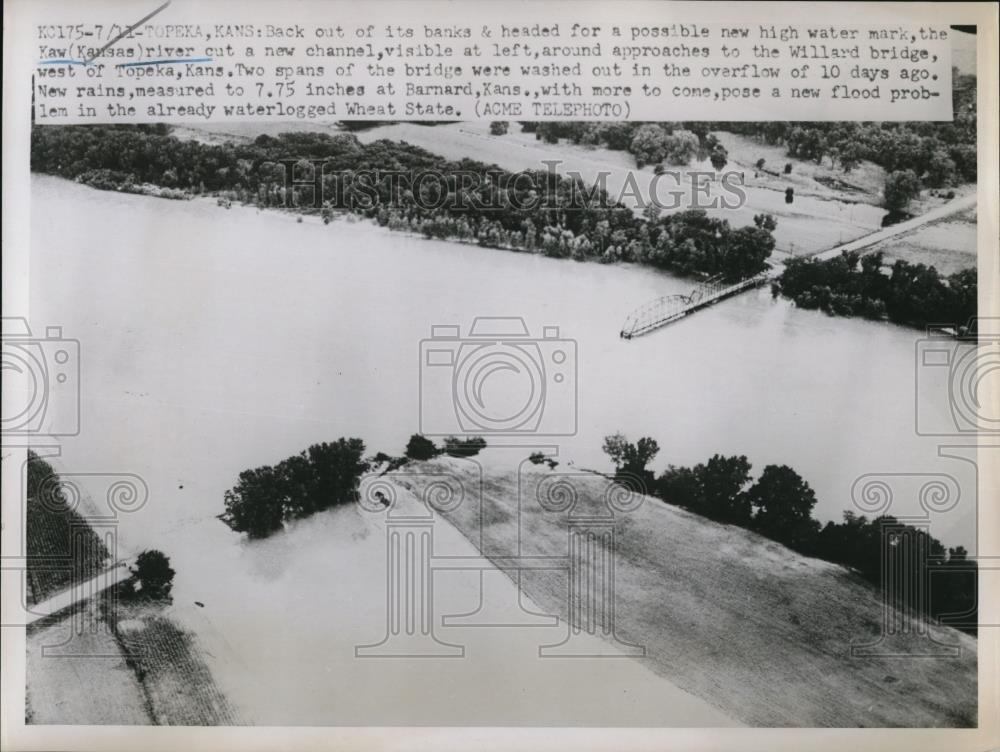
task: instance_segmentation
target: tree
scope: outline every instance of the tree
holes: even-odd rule
[[[369,467],[363,458],[364,442],[356,438],[341,438],[334,442],[318,444],[273,466],[265,466],[240,473],[237,484],[225,493],[225,512],[220,518],[236,532],[246,532],[253,538],[266,536],[282,528],[284,520],[305,516],[338,504],[356,501],[360,477]]]
[[[699,138],[689,130],[678,130],[667,136],[664,144],[665,152],[665,158],[670,164],[680,166],[688,164],[699,149]]]
[[[698,511],[704,515],[720,521],[737,524],[747,524],[751,515],[750,503],[743,491],[750,480],[751,465],[745,455],[728,457],[716,454],[705,463],[695,466],[694,472],[698,480],[700,495]]]
[[[929,187],[939,188],[953,184],[957,176],[957,170],[955,161],[949,157],[948,153],[943,149],[935,149],[927,160],[926,173],[926,182]]]
[[[429,439],[419,434],[413,434],[410,438],[405,451],[405,455],[410,458],[416,460],[430,460],[438,454],[438,449],[434,443]]]
[[[969,559],[967,550],[961,546],[949,548],[946,562],[939,560],[933,562],[934,570],[929,578],[930,582],[930,593],[929,604],[932,610],[931,616],[939,619],[946,624],[951,624],[972,634],[977,632],[977,562]]]
[[[902,211],[910,202],[920,194],[921,186],[920,181],[915,172],[909,169],[892,172],[886,177],[883,191],[885,207],[891,211]]]
[[[221,519],[235,531],[248,533],[251,538],[264,537],[282,528],[285,514],[285,504],[287,497],[287,489],[282,476],[278,469],[270,466],[265,466],[241,472],[236,485],[225,493],[225,511]]]
[[[954,273],[948,277],[948,285],[952,298],[951,305],[952,311],[950,317],[946,321],[952,322],[957,326],[963,326],[976,316],[978,308],[977,279],[977,269],[973,267]]]
[[[734,280],[750,277],[762,271],[766,266],[766,260],[774,249],[775,241],[770,231],[759,226],[745,226],[733,231],[727,236],[726,250],[721,270],[727,279]]]
[[[611,458],[617,469],[621,467],[624,463],[628,444],[627,436],[620,432],[604,437],[603,451]]]
[[[618,470],[644,470],[646,465],[655,457],[659,450],[658,444],[654,439],[647,437],[640,438],[637,443],[632,444],[623,433],[618,432],[612,435],[606,436],[604,440],[603,450],[612,460]]]
[[[648,463],[654,458],[659,451],[658,443],[653,439],[649,437],[643,437],[638,440],[634,446],[630,445],[626,455],[625,462],[623,466],[623,470],[637,474],[644,474]]]
[[[709,156],[710,161],[713,167],[717,171],[721,171],[726,165],[728,161],[728,153],[726,149],[720,145],[717,145],[711,152]]]
[[[648,123],[637,128],[631,141],[629,150],[634,156],[639,167],[649,164],[656,164],[663,160],[667,152],[667,142],[668,134],[660,125],[653,123]]]
[[[492,121],[490,124],[490,131],[491,135],[498,136],[504,135],[508,133],[509,125],[508,121]]]
[[[142,552],[137,556],[135,566],[132,571],[139,582],[142,594],[152,598],[166,598],[170,593],[175,572],[170,566],[170,559],[159,550],[147,550]]]
[[[347,439],[341,438],[334,442],[326,442],[310,446],[306,453],[306,463],[310,471],[308,484],[306,488],[309,501],[306,507],[308,513],[325,509],[335,505],[354,502],[357,498],[357,491],[360,477],[368,469],[363,457],[365,446],[361,439],[353,438]]]
[[[759,532],[775,540],[800,550],[810,543],[819,529],[819,524],[810,516],[816,501],[814,490],[789,466],[767,465],[760,477],[747,493],[748,499],[754,510],[753,527]]]
[[[754,224],[759,228],[772,232],[777,229],[777,221],[773,215],[761,213],[754,216]]]
[[[838,152],[838,157],[841,167],[845,173],[849,173],[862,162],[865,156],[865,150],[862,144],[856,140],[852,141],[848,140],[843,143]]]
[[[699,479],[693,469],[685,467],[676,467],[672,465],[656,480],[655,491],[658,496],[668,502],[690,509],[694,509],[701,506],[702,497]]]
[[[620,432],[605,437],[603,449],[615,464],[616,476],[620,478],[629,478],[642,484],[645,489],[653,485],[653,474],[645,468],[659,451],[658,443],[650,437],[642,437],[634,444],[628,441],[627,437]]]

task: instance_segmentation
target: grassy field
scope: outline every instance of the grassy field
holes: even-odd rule
[[[112,615],[95,598],[82,604],[89,627],[58,654],[70,649],[73,655],[42,655],[42,646],[65,643],[74,622],[70,612],[37,623],[28,632],[27,646],[26,691],[27,705],[26,722],[44,724],[183,725],[190,726],[231,725],[239,722],[225,697],[220,693],[195,643],[194,636],[179,628],[169,617],[163,605],[148,601],[120,602]]]
[[[117,641],[103,621],[98,621],[100,627],[97,631],[86,630],[73,640],[73,651],[81,656],[42,655],[42,647],[62,644],[70,634],[72,618],[63,618],[56,620],[48,620],[28,630],[26,664],[26,723],[53,725],[75,724],[148,725],[153,722],[142,686],[122,656]],[[88,621],[101,619],[96,601],[84,604]]]
[[[140,602],[136,604],[119,604],[115,626],[115,631],[123,653],[142,685],[150,707],[154,723],[161,725],[209,726],[239,723],[227,700],[217,688],[192,635],[179,628],[167,615],[162,607],[155,604]]]
[[[708,214],[728,220],[735,227],[753,224],[754,215],[764,212],[776,217],[779,225],[774,233],[777,250],[798,255],[814,253],[878,230],[885,212],[880,206],[882,169],[866,162],[846,177],[838,169],[786,157],[782,147],[769,147],[735,134],[720,132],[716,134],[730,152],[726,171],[737,171],[743,174],[746,200],[742,207],[708,209]],[[638,169],[632,156],[626,152],[569,143],[547,144],[513,126],[506,136],[491,136],[487,122],[462,122],[429,127],[410,123],[396,123],[356,133],[360,140],[368,142],[384,138],[412,143],[449,159],[474,158],[512,171],[546,169],[546,161],[557,160],[556,171],[577,173],[587,184],[593,184],[603,172],[609,192],[634,208],[639,205],[627,189],[633,180],[644,200],[654,194],[666,205],[671,191],[690,189],[692,171],[715,172],[707,159],[679,168],[681,181],[662,178],[657,184],[652,165]],[[780,171],[787,161],[793,164],[792,175],[771,176],[752,167],[762,157],[767,168]],[[686,196],[674,209],[664,209],[664,213],[691,208],[691,198]],[[796,196],[793,204],[785,204],[785,187],[794,187]],[[722,198],[719,183],[709,182],[710,195]]]
[[[762,726],[877,727],[976,725],[977,651],[975,639],[949,628],[932,630],[938,641],[962,647],[959,657],[930,660],[913,655],[917,643],[908,639],[885,645],[898,654],[892,657],[851,657],[851,645],[870,642],[880,633],[884,607],[876,590],[843,567],[801,556],[742,528],[718,524],[648,497],[637,511],[618,515],[615,594],[618,638],[646,648],[646,657],[639,659],[656,673],[746,724]],[[408,465],[399,472],[413,475],[414,491],[420,492],[420,473],[442,469],[460,476],[471,498],[446,517],[490,558],[512,554],[562,556],[567,554],[566,513],[547,512],[535,500],[548,484],[561,479],[569,483],[578,501],[573,514],[599,512],[609,482],[593,473],[540,469],[525,462],[522,473],[491,471],[478,492],[479,465],[469,460],[446,459]],[[566,618],[569,607],[566,574],[523,573],[522,588],[543,609]],[[526,500],[518,512],[517,495]]]
[[[890,265],[897,260],[934,266],[939,272],[948,275],[977,265],[977,238],[976,209],[938,222],[932,222],[912,232],[872,246],[871,251],[881,251],[885,254],[884,263]]]

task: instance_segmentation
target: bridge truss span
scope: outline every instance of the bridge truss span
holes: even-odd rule
[[[707,279],[696,287],[687,295],[670,295],[661,297],[644,304],[628,315],[621,329],[620,336],[625,339],[631,339],[672,323],[700,309],[711,305],[718,301],[763,284],[770,276],[765,272],[760,274],[734,281],[724,279],[721,275]]]

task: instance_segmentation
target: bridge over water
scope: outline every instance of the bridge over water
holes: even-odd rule
[[[772,262],[772,266],[760,274],[734,282],[724,280],[719,276],[711,278],[694,288],[690,294],[665,296],[647,303],[632,312],[626,319],[620,333],[621,338],[629,339],[649,332],[685,317],[689,314],[744,291],[761,285],[770,279],[780,276],[785,264]],[[813,254],[811,258],[822,260],[833,258],[846,251],[866,251],[884,240],[909,233],[929,223],[942,220],[954,214],[974,208],[977,204],[977,193],[960,196],[919,216],[881,229],[851,241],[838,244],[827,250]]]
[[[759,286],[770,278],[770,270],[756,275],[736,281],[726,280],[720,275],[709,279],[695,287],[688,295],[670,295],[661,297],[645,304],[634,311],[627,317],[621,329],[620,336],[625,339],[631,339],[676,321],[694,312],[745,290]]]

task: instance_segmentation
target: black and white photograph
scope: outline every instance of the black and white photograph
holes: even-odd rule
[[[197,8],[178,3],[112,3],[120,28],[90,28],[85,4],[54,4],[85,31],[38,23],[23,84],[20,191],[5,190],[5,222],[18,221],[20,260],[3,281],[24,291],[3,313],[4,639],[23,661],[14,705],[5,682],[3,718],[29,734],[74,726],[65,748],[102,749],[100,727],[138,727],[730,729],[939,729],[996,731],[996,496],[983,495],[1000,460],[1000,320],[996,312],[996,143],[984,144],[978,108],[993,102],[996,58],[996,6],[937,13],[936,26],[892,6],[896,24],[832,3],[785,27],[776,2],[765,22],[739,22],[761,38],[747,47],[702,60],[699,45],[720,35],[663,4],[659,27],[590,4],[544,3],[557,24],[535,23],[531,3],[511,5],[509,25],[474,27],[529,83],[458,57],[464,21],[415,13],[411,39],[381,4],[290,5],[286,26],[245,25],[236,4],[203,3],[241,23],[196,26]],[[784,118],[765,67],[779,64],[819,85],[814,115]],[[387,77],[406,65],[405,106],[351,105],[352,69]],[[906,120],[884,114],[939,95],[945,116]],[[593,80],[609,104],[537,104],[550,95],[581,103],[580,79]],[[390,39],[381,53],[362,46],[368,18]],[[835,116],[841,100],[867,100],[863,115]],[[5,82],[4,157],[8,162],[8,88]],[[476,111],[441,104],[468,95]],[[692,67],[695,89],[671,79]],[[690,95],[712,110],[671,104]],[[239,84],[247,104],[222,100]],[[994,25],[965,23],[975,9]],[[405,734],[384,748],[410,749]]]

